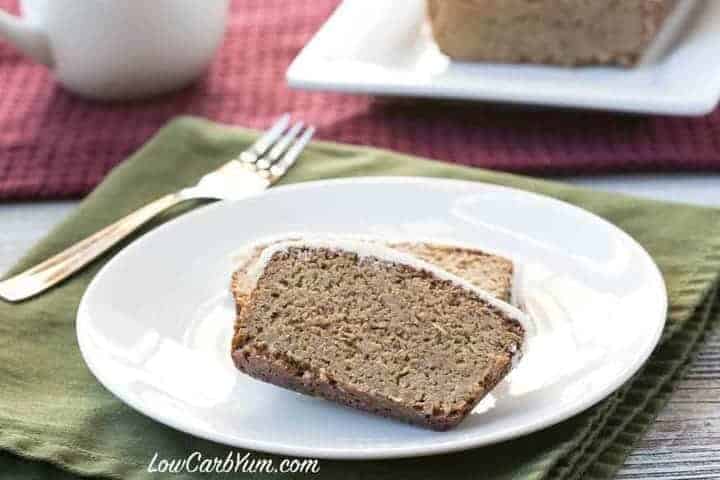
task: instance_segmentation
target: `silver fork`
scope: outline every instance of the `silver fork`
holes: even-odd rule
[[[12,302],[21,301],[43,292],[80,270],[155,216],[173,206],[190,199],[210,199],[217,200],[242,198],[266,190],[282,177],[293,165],[313,135],[315,130],[312,126],[306,128],[302,122],[298,122],[288,129],[290,122],[290,115],[285,113],[260,139],[234,159],[202,177],[196,185],[164,196],[148,204],[39,264],[17,275],[0,282],[0,297]]]

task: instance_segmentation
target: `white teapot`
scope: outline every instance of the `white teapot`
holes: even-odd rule
[[[99,99],[128,99],[150,96],[182,87],[193,81],[206,69],[222,39],[225,29],[229,0],[21,0],[22,19],[0,10],[0,39],[4,38],[28,56],[52,69],[60,83],[70,90],[84,96]]]

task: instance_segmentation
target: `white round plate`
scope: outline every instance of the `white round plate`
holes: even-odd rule
[[[190,434],[235,446],[283,454],[321,458],[381,458],[435,454],[489,444],[532,432],[563,420],[593,405],[619,387],[641,366],[656,345],[664,324],[667,301],[663,279],[649,255],[628,235],[598,217],[563,202],[517,190],[473,182],[415,178],[374,178],[316,182],[276,188],[262,195],[235,202],[223,202],[197,210],[158,228],[130,245],[107,264],[88,287],[78,311],[77,332],[82,355],[95,376],[119,398],[146,415]],[[247,241],[284,232],[324,232],[432,238],[472,245],[510,256],[520,268],[517,282],[525,305],[538,325],[517,368],[454,431],[439,433],[370,415],[253,380],[233,368],[229,350],[235,308],[228,290],[233,254]]]

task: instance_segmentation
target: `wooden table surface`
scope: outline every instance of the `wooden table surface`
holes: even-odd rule
[[[720,479],[720,332],[714,332],[706,342],[687,375],[649,432],[628,459],[618,478],[627,479]],[[648,197],[706,205],[720,206],[720,175],[676,175],[672,176],[645,175],[626,177],[602,177],[565,179],[573,183],[603,190],[624,192]],[[0,271],[4,271],[30,246],[75,207],[76,202],[43,202],[39,203],[14,203],[0,204]]]

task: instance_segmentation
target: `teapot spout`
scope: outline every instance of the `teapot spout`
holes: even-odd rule
[[[46,33],[39,27],[19,18],[0,10],[0,37],[5,39],[19,50],[34,60],[49,67],[53,67],[53,60],[48,37]]]

